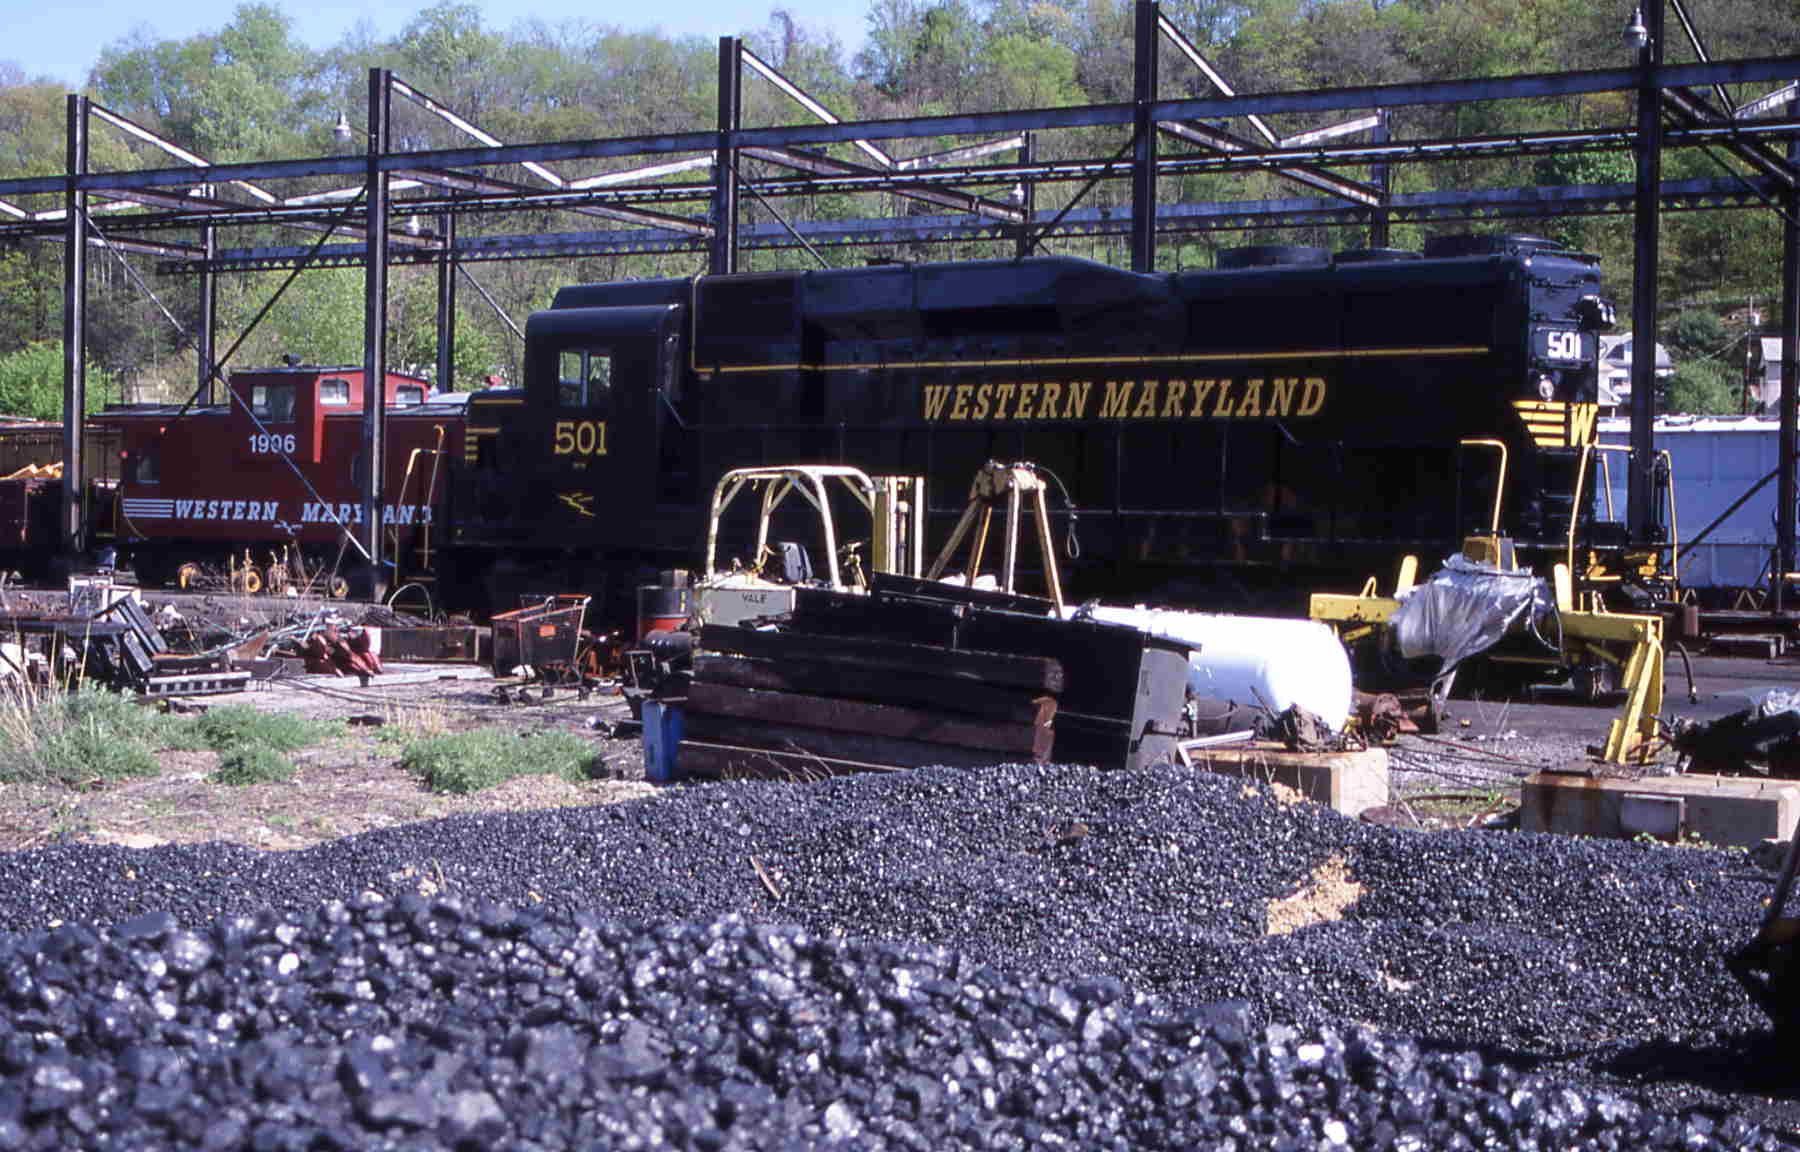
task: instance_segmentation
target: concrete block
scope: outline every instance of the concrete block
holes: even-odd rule
[[[1356,817],[1369,808],[1385,805],[1389,800],[1389,765],[1386,751],[1379,748],[1337,753],[1291,752],[1277,742],[1259,742],[1248,744],[1196,749],[1189,754],[1192,767],[1216,773],[1281,784],[1294,789],[1307,799],[1330,807],[1347,816]]]
[[[1755,847],[1769,838],[1791,838],[1800,812],[1800,782],[1697,774],[1636,779],[1541,772],[1526,779],[1521,786],[1521,828],[1529,831],[1628,839],[1645,832],[1662,839],[1698,839],[1721,846]]]

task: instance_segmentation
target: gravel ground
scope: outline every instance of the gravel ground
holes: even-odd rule
[[[1110,773],[1054,765],[927,771],[798,785],[730,783],[684,788],[613,807],[452,817],[276,854],[226,846],[58,847],[0,856],[1,973],[0,1147],[725,1147],[1750,1148],[1800,1128],[1789,1064],[1720,959],[1749,936],[1769,879],[1740,854],[1504,833],[1408,833],[1362,824],[1243,783],[1165,768]]]

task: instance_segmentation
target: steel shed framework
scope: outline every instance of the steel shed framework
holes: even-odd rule
[[[1633,68],[1240,95],[1151,0],[1136,0],[1132,102],[845,123],[732,36],[719,40],[717,120],[712,131],[507,145],[385,69],[370,69],[362,154],[214,165],[81,95],[67,97],[67,169],[63,175],[0,181],[0,236],[59,238],[64,245],[65,475],[79,475],[86,361],[84,312],[89,247],[158,257],[160,272],[199,277],[195,400],[210,400],[224,359],[216,355],[216,276],[233,271],[360,265],[365,268],[365,368],[372,380],[385,378],[387,271],[392,264],[434,264],[438,277],[438,383],[450,384],[457,273],[467,263],[593,254],[703,252],[707,274],[733,272],[745,251],[1004,240],[1021,256],[1052,237],[1125,237],[1133,270],[1155,271],[1160,239],[1183,234],[1318,225],[1366,229],[1370,247],[1385,247],[1391,223],[1634,213],[1634,329],[1654,330],[1658,223],[1662,211],[1771,207],[1784,218],[1779,509],[1771,606],[1785,608],[1783,572],[1795,571],[1796,358],[1800,336],[1800,56],[1712,61],[1679,0],[1649,0]],[[1636,123],[1600,129],[1395,140],[1388,113],[1396,108],[1607,93],[1636,94]],[[1389,174],[1397,164],[1627,150],[1636,158],[1635,183],[1393,193]],[[1271,172],[1310,195],[1253,201],[1159,204],[1157,180],[1192,173]],[[792,221],[775,205],[810,195],[874,191],[949,211],[892,218]],[[456,225],[468,213],[570,211],[629,227],[547,234],[469,235]],[[180,166],[108,172],[89,171],[88,133],[95,119],[165,153]],[[1641,539],[1649,526],[1650,361],[1634,382],[1631,529]],[[477,142],[471,147],[395,152],[391,128],[396,95]],[[1751,171],[1726,179],[1662,182],[1662,151],[1693,146],[1725,150]],[[747,70],[793,100],[817,122],[744,128],[743,85]],[[1118,153],[1085,159],[1040,158],[1042,133],[1107,128],[1129,130]],[[1159,50],[1166,43],[1202,73],[1218,96],[1160,99]],[[219,230],[277,225],[315,235],[311,245],[222,248]],[[360,547],[380,588],[380,468],[369,468]],[[81,503],[66,485],[59,521],[64,552],[73,557],[86,543]],[[1672,3],[1699,63],[1665,64],[1664,5]],[[1347,114],[1353,118],[1281,138],[1266,120],[1274,114]],[[898,158],[883,142],[946,138],[968,141],[929,156]],[[385,414],[374,401],[365,406],[365,459],[384,455]],[[1082,203],[1105,180],[1129,181],[1129,211]],[[1077,194],[1047,221],[1035,205],[1040,187],[1075,183]],[[360,184],[282,197],[269,186],[321,178],[356,179]],[[623,161],[633,166],[567,179],[548,165]],[[1733,108],[1726,84],[1779,84],[1775,90]],[[749,229],[739,226],[746,193],[771,219]],[[19,200],[58,195],[61,208],[31,212]],[[534,183],[497,178],[491,170],[518,165]],[[750,161],[787,174],[744,177]],[[404,226],[420,219],[434,224],[429,235]],[[855,160],[829,154],[829,146],[853,148]]]

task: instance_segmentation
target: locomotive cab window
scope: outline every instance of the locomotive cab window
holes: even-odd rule
[[[322,381],[320,385],[319,398],[320,404],[326,406],[347,406],[350,402],[350,386],[348,380],[332,378]]]
[[[401,385],[396,387],[394,395],[393,406],[398,407],[411,407],[423,404],[425,393],[423,386],[417,385]]]
[[[251,388],[251,411],[259,419],[267,423],[291,423],[295,416],[295,386],[291,384],[258,384]]]
[[[563,349],[559,357],[559,406],[566,408],[592,408],[605,406],[610,396],[612,371],[612,357],[610,351],[597,349]]]

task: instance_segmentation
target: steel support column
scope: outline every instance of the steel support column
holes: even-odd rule
[[[1390,166],[1384,163],[1373,166],[1370,181],[1380,189],[1380,204],[1371,211],[1368,243],[1371,248],[1385,248],[1390,246],[1390,221],[1388,207],[1392,192]],[[1371,142],[1378,144],[1387,144],[1390,140],[1389,114],[1383,109],[1377,113],[1377,124],[1371,131]]]
[[[59,553],[72,566],[84,546],[86,534],[83,497],[85,464],[83,456],[86,393],[85,358],[86,255],[88,242],[87,193],[78,189],[77,180],[87,171],[89,103],[85,96],[71,95],[67,98],[67,112],[64,262],[63,341],[64,366],[62,459],[64,479],[60,487],[58,521]]]
[[[438,217],[439,236],[442,244],[437,261],[437,329],[436,388],[442,392],[455,391],[454,356],[456,329],[456,285],[457,273],[454,249],[456,240],[456,213],[445,213]]]
[[[202,229],[202,245],[208,265],[201,273],[198,288],[198,314],[195,337],[197,356],[197,394],[199,403],[209,405],[215,402],[213,373],[215,356],[217,291],[217,274],[211,265],[218,255],[216,228],[209,226]]]
[[[1779,411],[1776,543],[1770,601],[1774,612],[1783,612],[1792,598],[1787,587],[1786,574],[1796,571],[1796,482],[1796,406],[1800,399],[1796,357],[1800,355],[1800,222],[1800,192],[1790,190],[1781,197],[1784,207],[1782,259],[1781,342],[1781,370]],[[1790,159],[1800,158],[1800,143],[1790,142],[1787,152]],[[1788,116],[1800,115],[1800,102],[1789,102]]]
[[[388,263],[387,177],[378,163],[388,149],[389,71],[374,67],[369,71],[366,191],[365,337],[363,394],[362,511],[363,542],[368,556],[367,590],[372,598],[384,598],[389,581],[381,527],[386,450],[386,403]]]
[[[1661,168],[1661,94],[1654,71],[1663,61],[1664,1],[1651,0],[1643,7],[1648,36],[1639,53],[1640,84],[1638,94],[1635,201],[1635,246],[1630,420],[1630,459],[1628,487],[1628,533],[1633,543],[1650,544],[1657,514],[1653,490],[1657,295]]]
[[[1156,186],[1157,130],[1153,107],[1157,98],[1160,37],[1157,0],[1137,0],[1135,9],[1134,60],[1134,144],[1132,173],[1131,266],[1133,271],[1143,273],[1154,272],[1156,263]]]
[[[717,135],[712,206],[713,233],[709,265],[710,274],[720,275],[735,272],[737,263],[738,175],[736,169],[736,134],[741,125],[742,69],[739,38],[722,36],[719,41],[717,116]]]
[[[1015,243],[1015,259],[1023,260],[1031,253],[1035,208],[1035,182],[1026,177],[1015,186],[1019,194],[1019,205],[1024,219],[1018,227]],[[1019,164],[1030,165],[1035,161],[1035,137],[1033,133],[1025,132],[1018,152]]]

